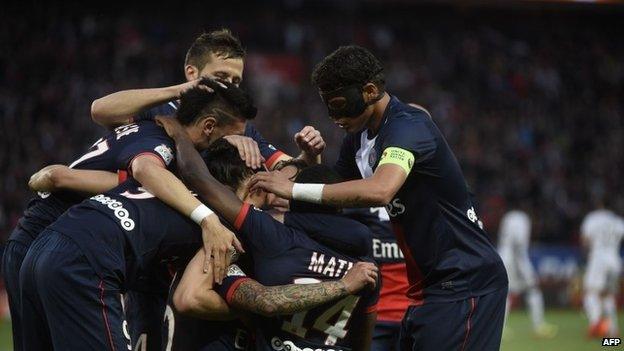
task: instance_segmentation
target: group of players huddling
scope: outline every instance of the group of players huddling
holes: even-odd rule
[[[92,102],[92,120],[112,130],[69,166],[51,165],[33,175],[28,185],[39,194],[32,200],[9,239],[2,266],[10,303],[15,350],[497,350],[500,344],[507,292],[507,278],[504,266],[483,228],[456,158],[427,111],[417,105],[407,104],[386,92],[383,66],[367,49],[345,45],[323,59],[311,75],[333,122],[347,132],[335,167],[319,164],[325,143],[317,130],[309,125],[293,136],[302,153],[294,159],[275,148],[248,122],[257,114],[249,95],[238,87],[243,73],[245,53],[238,39],[225,29],[200,35],[187,52],[184,69],[187,82],[169,87],[120,91]]]

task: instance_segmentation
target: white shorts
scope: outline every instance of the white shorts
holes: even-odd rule
[[[619,278],[621,273],[621,259],[607,256],[590,257],[583,280],[584,290],[592,290],[602,292],[616,292],[618,287]]]

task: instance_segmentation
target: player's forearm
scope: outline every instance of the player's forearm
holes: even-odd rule
[[[109,190],[117,185],[118,179],[115,173],[103,171],[72,169],[63,165],[53,165],[44,168],[32,176],[29,182],[29,187],[36,191],[45,191],[52,192],[60,190],[69,190],[91,194],[96,194]]]
[[[349,294],[345,284],[341,281],[335,281],[311,284],[295,284],[279,286],[266,287],[255,281],[251,280],[247,280],[240,285],[235,291],[232,298],[231,305],[239,309],[248,311],[266,316],[287,315],[296,313],[314,308],[323,304],[348,295]]]
[[[139,181],[146,190],[168,205],[186,216],[190,216],[194,209],[201,205],[201,202],[193,196],[186,186],[172,173],[164,168],[150,163],[145,164],[140,167],[133,167],[133,175],[135,179]]]
[[[172,298],[175,309],[180,313],[197,318],[214,320],[217,319],[230,319],[232,314],[227,304],[216,292],[212,290],[213,284],[213,278],[212,274],[205,274],[203,270],[204,259],[205,253],[200,249],[193,259],[189,262],[179,283],[175,290]]]
[[[125,90],[108,95],[93,101],[91,108],[91,114],[92,118],[96,123],[106,127],[113,127],[128,123],[130,118],[141,112],[153,107],[174,99],[179,96],[181,89],[180,85],[177,85],[169,87]]]
[[[241,200],[229,189],[216,180],[210,173],[201,157],[194,147],[189,138],[182,132],[172,136],[176,143],[178,172],[185,181],[211,208],[219,213],[230,223],[234,223],[242,204]]]
[[[366,179],[349,181],[336,184],[326,184],[323,188],[322,199],[322,203],[340,208],[351,207],[371,207],[384,206],[391,201],[393,195],[386,189],[381,184],[377,184],[371,177]]]

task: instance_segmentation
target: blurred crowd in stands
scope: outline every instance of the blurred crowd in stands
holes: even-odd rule
[[[334,162],[343,132],[333,126],[308,78],[315,63],[342,44],[355,43],[368,47],[385,62],[388,91],[403,100],[425,106],[448,138],[477,197],[486,227],[494,237],[501,213],[519,199],[534,218],[534,240],[542,242],[576,243],[579,221],[598,199],[608,198],[612,208],[624,215],[624,54],[623,27],[612,14],[577,11],[547,12],[519,9],[466,9],[443,5],[416,6],[403,3],[388,6],[378,3],[285,1],[278,11],[259,2],[243,10],[240,5],[211,10],[210,3],[154,11],[109,9],[105,12],[85,9],[49,9],[36,11],[30,16],[2,15],[0,66],[0,242],[5,240],[33,194],[27,188],[28,177],[46,164],[71,162],[105,131],[90,120],[91,100],[121,89],[164,86],[183,82],[183,59],[188,46],[201,31],[228,27],[240,37],[248,52],[243,85],[252,92],[260,111],[255,123],[267,139],[291,154],[297,153],[291,136],[308,123],[320,129],[328,144],[323,161]]]

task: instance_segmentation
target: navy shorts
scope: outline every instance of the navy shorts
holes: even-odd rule
[[[22,306],[22,321],[24,348],[28,350],[129,350],[130,342],[122,306],[120,290],[120,282],[112,277],[102,278],[97,275],[81,250],[71,239],[53,230],[46,229],[33,243],[24,260],[20,273],[20,282]]]
[[[29,246],[19,241],[10,240],[7,244],[4,251],[2,262],[2,272],[8,297],[12,325],[13,341],[13,350],[18,351],[24,350],[23,345],[22,327],[21,309],[19,285],[19,271]]]
[[[371,351],[399,351],[399,336],[401,328],[401,323],[383,322],[378,322],[375,326],[371,346]]]
[[[433,303],[420,306],[410,306],[402,323],[400,340],[401,350],[427,350],[469,350],[482,351],[499,350],[504,320],[507,289],[503,288],[492,293],[459,301],[446,303]]]

